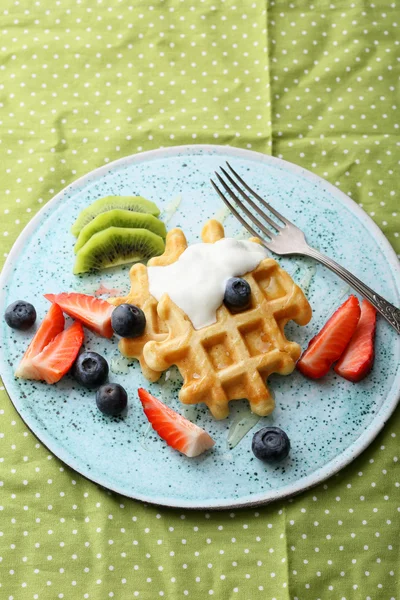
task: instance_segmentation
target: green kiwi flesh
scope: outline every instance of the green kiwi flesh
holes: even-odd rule
[[[156,217],[161,213],[158,208],[154,203],[139,196],[108,196],[95,201],[90,205],[82,210],[78,217],[72,226],[71,232],[76,238],[84,227],[98,215],[107,211],[119,208],[133,212],[148,213]]]
[[[76,254],[93,235],[112,226],[117,227],[147,229],[165,239],[166,235],[166,228],[163,222],[153,215],[145,213],[132,212],[128,210],[120,209],[115,209],[100,214],[92,220],[81,230],[74,248]]]
[[[136,229],[120,227],[108,227],[108,228],[94,234],[81,249],[77,252],[73,273],[77,274],[89,272],[124,264],[142,261],[143,262],[154,256],[162,254],[165,247],[164,240],[158,235],[146,229]]]

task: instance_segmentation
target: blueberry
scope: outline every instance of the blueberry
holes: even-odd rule
[[[120,384],[110,383],[101,386],[96,393],[96,402],[97,406],[102,413],[113,416],[120,414],[124,410],[127,405],[127,394],[125,390]]]
[[[137,306],[130,304],[121,304],[113,310],[111,318],[111,324],[115,333],[123,337],[132,338],[140,336],[144,331],[146,324],[146,318],[144,312]]]
[[[257,458],[270,462],[277,462],[283,460],[288,456],[290,449],[290,441],[286,433],[278,427],[265,427],[254,434],[252,442],[252,451]]]
[[[74,366],[74,375],[77,381],[87,388],[92,389],[100,386],[106,381],[109,370],[108,362],[102,356],[95,352],[88,352],[88,351],[80,354],[77,359]]]
[[[227,280],[224,298],[225,305],[230,309],[235,311],[239,310],[243,310],[249,307],[251,299],[251,288],[247,281],[241,278],[235,277]]]
[[[26,330],[30,328],[35,322],[36,318],[36,311],[33,305],[29,303],[22,300],[19,300],[9,305],[6,310],[5,315],[5,321],[11,328],[19,330]]]

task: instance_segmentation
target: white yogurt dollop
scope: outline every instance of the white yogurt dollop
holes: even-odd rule
[[[181,308],[191,321],[195,329],[200,329],[216,322],[216,311],[222,304],[227,280],[232,277],[241,276],[256,268],[262,260],[269,256],[266,249],[254,242],[237,240],[230,238],[224,238],[214,243],[200,243],[189,246],[182,254],[176,262],[170,265],[161,267],[148,267],[149,288],[151,294],[159,301],[165,292],[175,304]]]

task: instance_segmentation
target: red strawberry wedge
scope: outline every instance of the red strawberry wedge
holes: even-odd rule
[[[67,329],[58,334],[44,349],[43,351],[32,359],[32,363],[37,371],[40,378],[50,384],[58,382],[69,370],[73,364],[77,356],[84,339],[84,334],[82,326],[80,322],[76,321]]]
[[[356,329],[360,316],[360,308],[358,300],[353,294],[341,305],[327,322],[321,330],[310,342],[307,348],[296,365],[302,374],[312,379],[317,379],[325,376],[328,372],[332,364],[340,358],[350,341]]]
[[[25,353],[15,373],[15,377],[27,379],[40,379],[40,375],[32,363],[32,359],[40,353],[57,335],[63,331],[65,321],[63,313],[58,304],[53,304],[44,319]]]
[[[146,415],[153,428],[167,444],[189,457],[195,457],[214,446],[215,442],[204,430],[191,422],[164,404],[141,387],[138,391],[139,397]]]
[[[73,318],[81,321],[83,325],[100,335],[107,338],[111,338],[113,334],[111,323],[111,316],[114,306],[103,300],[93,296],[76,293],[61,293],[59,294],[45,294],[45,298],[54,303],[58,304],[64,312]]]
[[[374,344],[376,324],[376,310],[368,301],[364,299],[361,304],[361,315],[354,334],[348,346],[338,362],[336,364],[334,368],[335,372],[342,377],[356,383],[368,375],[372,368],[374,360]]]

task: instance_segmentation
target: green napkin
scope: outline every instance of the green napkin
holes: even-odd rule
[[[398,199],[398,9],[393,2],[304,2],[233,0],[157,0],[146,2],[91,0],[4,1],[0,10],[1,194],[0,248],[2,261],[23,228],[45,201],[81,175],[116,158],[157,147],[193,143],[229,144],[273,154],[306,167],[331,181],[366,209],[400,254]],[[0,598],[19,600],[159,598],[266,600],[395,599],[400,597],[399,569],[400,544],[399,525],[399,409],[369,449],[335,477],[300,496],[262,508],[219,512],[183,512],[148,506],[108,492],[76,474],[49,453],[26,428],[1,387],[0,418]]]

